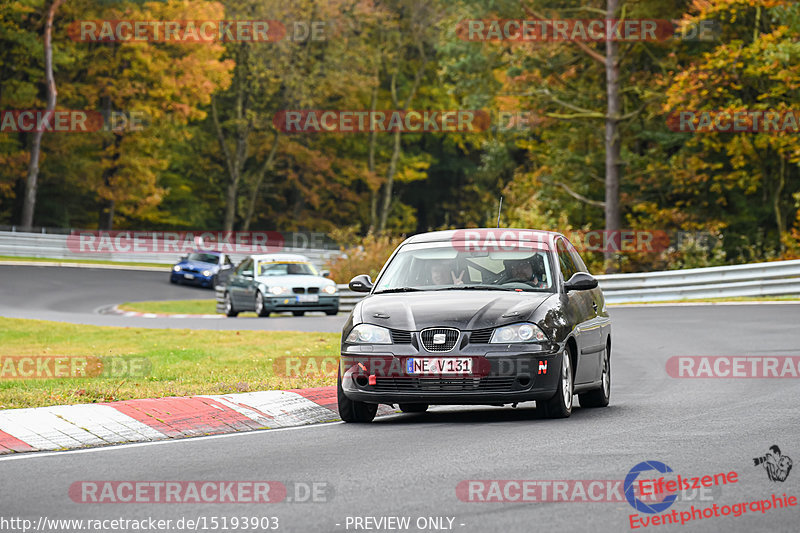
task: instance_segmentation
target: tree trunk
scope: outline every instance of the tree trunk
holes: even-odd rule
[[[378,225],[377,213],[378,197],[380,188],[374,188],[370,187],[370,224],[368,234],[372,234],[376,229]],[[377,132],[371,129],[369,134],[368,157],[368,170],[373,176],[375,171],[375,160],[376,138]],[[371,95],[370,112],[373,113],[376,111],[377,101],[377,96],[379,81],[379,74],[376,74],[376,82]]]
[[[380,218],[378,228],[378,233],[383,233],[385,230],[391,203],[394,176],[396,172],[401,148],[401,133],[398,128],[394,133],[394,139],[393,150],[384,186]]]
[[[212,97],[212,117],[221,151],[225,159],[228,172],[228,181],[226,191],[226,205],[223,231],[229,232],[233,230],[236,214],[238,191],[240,181],[248,150],[247,141],[250,129],[250,121],[246,117],[248,101],[245,91],[245,84],[248,78],[248,48],[246,44],[241,44],[237,60],[235,114],[236,119],[235,146],[235,152],[232,154],[226,142],[224,133],[220,123],[216,103]]]
[[[37,192],[40,154],[43,131],[35,131],[33,137],[31,148],[28,172],[26,182],[21,224],[22,230],[30,230],[33,224]],[[57,91],[53,73],[52,48],[52,30],[55,13],[64,0],[54,0],[48,10],[43,39],[45,66],[45,77],[47,92],[46,116],[50,116],[52,121],[51,113],[55,110]]]
[[[619,125],[621,106],[619,91],[619,69],[618,46],[617,41],[607,40],[605,61],[607,90],[607,108],[605,130],[605,226],[606,232],[619,231],[621,223],[620,207],[619,202],[621,145],[619,130]],[[606,19],[615,19],[619,0],[607,0],[607,6]],[[614,252],[607,249],[604,253],[606,272],[612,272],[617,269],[613,264]],[[612,234],[615,243],[618,238],[617,234]]]
[[[389,211],[391,204],[391,198],[394,178],[397,169],[397,165],[401,151],[401,133],[398,128],[394,133],[394,141],[392,154],[384,185],[382,204],[378,228],[378,233],[383,233],[385,230]],[[401,111],[407,111],[409,107],[414,99],[428,61],[422,44],[418,42],[418,48],[422,60],[421,64],[416,71],[414,81]],[[390,84],[393,106],[397,110],[399,102],[396,87],[396,71],[392,75]]]
[[[774,191],[773,198],[773,206],[778,234],[779,249],[782,254],[785,250],[784,242],[782,238],[785,231],[786,231],[780,204],[781,199],[781,195],[785,186],[785,159],[783,154],[779,154],[780,160],[780,170],[778,176],[778,183]]]
[[[272,169],[278,146],[278,139],[279,135],[277,131],[276,131],[273,138],[273,144],[269,154],[261,168],[253,188],[249,201],[248,208],[244,222],[242,226],[242,231],[248,231],[254,214],[256,203],[260,189],[266,174]]]

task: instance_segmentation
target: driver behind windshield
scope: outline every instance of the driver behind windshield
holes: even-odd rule
[[[506,261],[506,271],[504,283],[509,282],[518,282],[527,284],[535,288],[547,288],[547,284],[542,280],[543,276],[542,269],[534,269],[531,260]]]

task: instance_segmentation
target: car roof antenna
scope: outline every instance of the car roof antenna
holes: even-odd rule
[[[503,197],[501,195],[498,210],[497,224],[497,228],[500,228],[500,221],[502,206],[503,201]]]

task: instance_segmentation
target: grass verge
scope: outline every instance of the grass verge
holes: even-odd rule
[[[284,377],[279,370],[287,364],[286,358],[338,358],[339,334],[267,331],[161,330],[154,329],[103,327],[0,317],[0,408],[14,408],[124,400],[128,399],[201,394],[214,394],[335,385],[335,376]],[[147,375],[121,378],[101,377],[34,379],[9,379],[13,374],[13,356],[64,356],[141,358],[147,361]]]
[[[201,300],[185,300],[163,301],[126,302],[118,306],[122,311],[130,311],[146,313],[171,314],[216,314],[216,301],[213,299],[205,299]]]

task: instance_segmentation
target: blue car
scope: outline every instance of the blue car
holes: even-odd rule
[[[196,251],[182,257],[180,261],[173,266],[170,278],[171,283],[181,283],[213,288],[219,283],[224,283],[227,279],[229,273],[233,266],[230,257],[226,254],[214,251]]]

